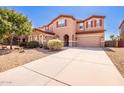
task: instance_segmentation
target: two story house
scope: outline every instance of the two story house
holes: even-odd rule
[[[70,15],[60,15],[54,19],[49,23],[48,24],[41,27],[35,28],[34,28],[33,32],[28,38],[29,41],[35,41],[33,40],[40,42],[38,43],[43,43],[51,39],[56,37],[63,41],[65,46],[70,46],[87,47],[103,47],[104,45],[104,30],[105,32],[104,26],[104,22],[105,16],[101,16],[95,15],[89,17],[83,20],[79,20],[74,17]]]

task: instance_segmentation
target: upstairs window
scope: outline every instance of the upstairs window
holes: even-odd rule
[[[96,23],[97,28],[99,25],[99,20],[97,18]]]
[[[60,19],[57,23],[57,27],[63,27],[67,25],[67,21],[64,19]]]
[[[91,27],[91,21],[88,22],[88,27]]]
[[[83,30],[84,29],[83,24],[84,23],[80,23],[80,30]]]
[[[49,27],[51,28],[47,31],[51,31],[49,32],[53,31],[53,27]]]
[[[96,22],[96,26],[98,27],[102,26],[102,20],[97,19]]]
[[[48,30],[50,29],[47,27],[45,27],[46,32]]]
[[[93,27],[93,21],[90,21],[86,22],[86,28],[91,27]]]
[[[86,21],[86,28],[92,27],[93,25],[92,21],[88,21],[87,23]]]

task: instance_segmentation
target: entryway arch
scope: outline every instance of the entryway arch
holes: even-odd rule
[[[64,37],[64,46],[69,46],[69,35],[65,34]]]

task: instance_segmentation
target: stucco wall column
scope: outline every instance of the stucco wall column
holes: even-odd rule
[[[72,47],[73,46],[72,42],[73,44],[72,40],[69,40],[69,46]]]
[[[101,39],[101,47],[104,47],[105,45],[104,39],[102,37]]]

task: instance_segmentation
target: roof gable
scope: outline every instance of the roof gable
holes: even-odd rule
[[[39,31],[45,33],[45,34],[49,34],[54,35],[56,33],[45,31],[44,31],[38,28],[34,28],[33,30]]]
[[[71,19],[76,20],[73,16],[69,15],[60,15],[58,16],[50,22],[47,26],[48,26],[61,17],[69,18],[73,18]]]

